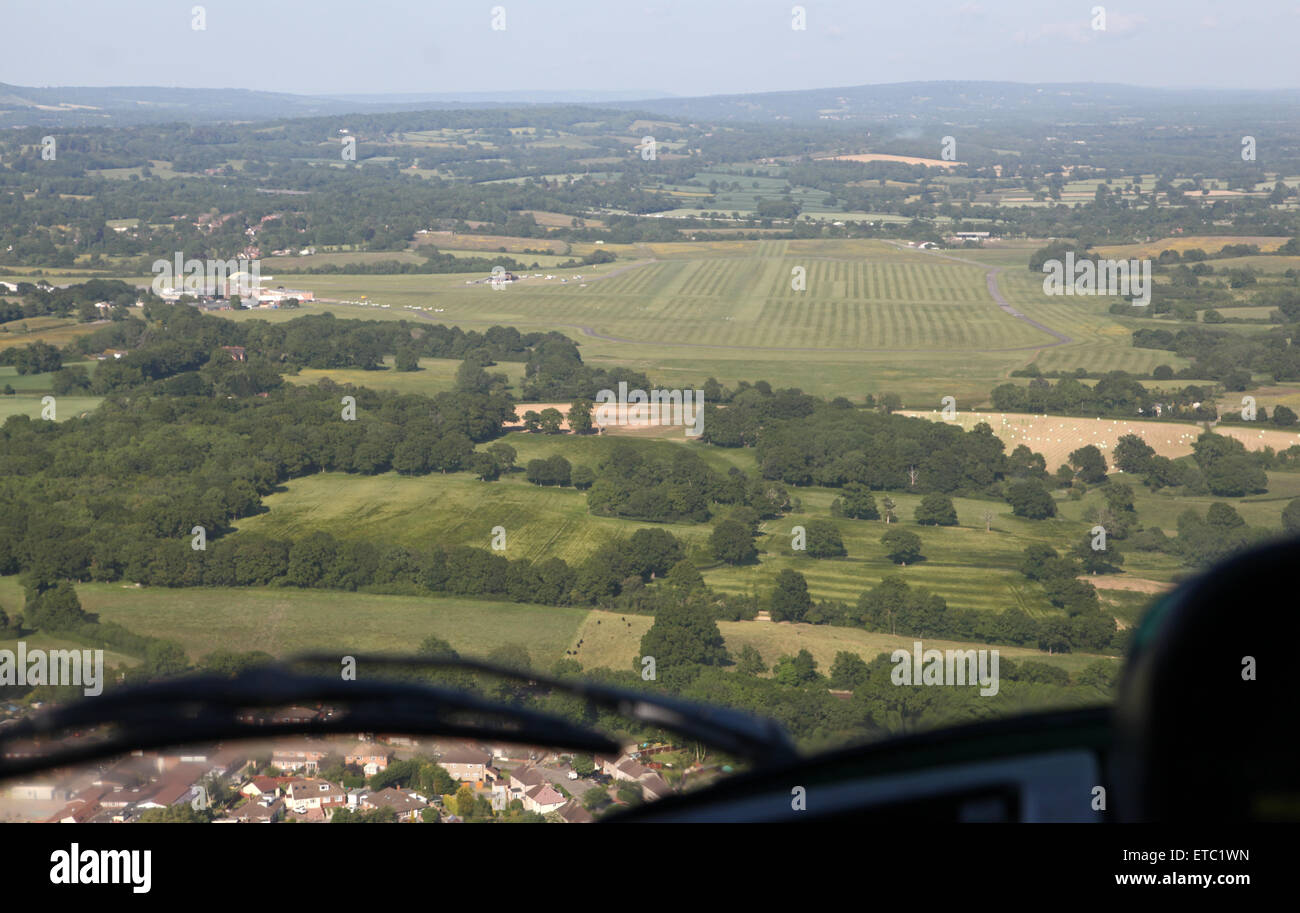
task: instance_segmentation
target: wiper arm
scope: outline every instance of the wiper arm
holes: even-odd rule
[[[465,658],[441,658],[374,655],[354,657],[359,669],[362,664],[414,668],[455,668],[488,673],[517,681],[537,683],[584,698],[598,706],[637,721],[661,727],[762,766],[778,765],[798,759],[799,755],[787,733],[776,721],[726,708],[697,703],[673,697],[638,692],[583,680],[562,678]],[[289,659],[289,664],[331,664],[337,669],[338,654],[308,653]]]
[[[554,715],[445,688],[394,679],[343,680],[337,675],[308,675],[291,671],[292,665],[325,665],[337,669],[339,655],[314,653],[246,671],[235,677],[190,676],[118,689],[51,710],[0,730],[0,778],[120,755],[131,750],[292,734],[326,734],[397,731],[413,734],[478,739],[551,746],[590,753],[620,754],[621,744],[607,736]],[[560,678],[476,660],[377,655],[354,657],[356,664],[401,668],[457,668],[540,685],[572,694],[619,715],[683,735],[761,766],[779,765],[797,759],[798,752],[777,722],[732,710],[590,682]],[[278,708],[301,703],[321,703],[340,709],[338,716],[306,721],[264,722],[248,717],[255,708]],[[52,751],[24,754],[14,750],[25,741],[50,739],[101,726],[113,727],[101,738],[63,738]],[[495,724],[455,719],[468,714],[498,718]]]
[[[327,734],[398,731],[405,733],[555,746],[584,752],[619,754],[621,744],[603,734],[557,716],[430,685],[390,680],[344,681],[337,676],[304,675],[280,666],[264,666],[233,677],[189,676],[117,689],[50,710],[0,730],[0,777],[8,777],[116,756],[134,750],[229,740],[249,740],[289,734]],[[304,702],[329,704],[342,711],[324,719],[278,722],[260,722],[249,713],[257,709],[278,709]],[[51,751],[24,751],[23,742],[59,739]],[[99,739],[81,735],[78,731],[109,726]],[[495,724],[457,718],[463,716],[496,718]]]

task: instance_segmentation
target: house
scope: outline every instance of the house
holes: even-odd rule
[[[626,756],[617,760],[611,759],[606,756],[596,756],[597,767],[617,781],[640,784],[643,797],[649,800],[660,799],[672,793],[672,789],[657,771],[642,764],[634,758]]]
[[[269,721],[273,723],[296,723],[313,722],[321,718],[322,714],[320,710],[309,708],[294,706],[276,712],[270,715]]]
[[[286,807],[298,814],[303,814],[310,810],[331,811],[335,808],[347,806],[347,794],[341,787],[322,779],[312,778],[296,778],[289,782],[284,795]]]
[[[412,821],[416,820],[427,803],[417,798],[414,794],[398,790],[394,788],[388,788],[362,797],[360,805],[364,809],[376,809],[386,807],[393,807],[399,821]]]
[[[510,773],[510,791],[513,798],[523,798],[527,791],[535,787],[548,784],[549,780],[539,768],[532,766],[518,767]]]
[[[281,794],[280,784],[275,778],[267,777],[254,777],[248,782],[239,788],[240,794],[256,799],[266,796],[277,797]]]
[[[221,348],[228,353],[233,360],[239,362],[246,362],[246,354],[245,347],[239,346],[222,346]]]
[[[465,746],[448,749],[437,762],[454,778],[463,782],[476,783],[486,779],[488,769],[493,759],[487,752]]]
[[[522,801],[526,810],[544,814],[559,810],[567,802],[566,798],[547,782],[546,784],[532,787],[525,791]]]
[[[104,811],[103,807],[97,802],[74,799],[57,812],[45,819],[42,823],[86,823],[96,815]]]
[[[327,752],[319,749],[277,749],[273,751],[271,762],[274,767],[283,770],[303,770],[310,774],[315,773],[319,766],[319,762],[326,757]]]
[[[179,776],[173,776],[160,783],[152,795],[141,799],[136,804],[138,808],[145,809],[167,808],[171,806],[183,803],[188,803],[194,794],[195,778],[187,773]]]
[[[563,823],[591,823],[594,819],[593,815],[575,799],[570,799],[557,813]]]
[[[362,769],[365,776],[370,777],[386,769],[389,763],[390,753],[383,749],[361,743],[352,748],[345,756],[345,764],[358,766]]]
[[[665,780],[657,773],[652,772],[640,780],[643,798],[647,801],[654,801],[662,799],[672,794],[673,790]]]
[[[285,800],[278,798],[259,801],[249,801],[231,812],[221,820],[239,823],[275,823],[282,819],[285,811]]]

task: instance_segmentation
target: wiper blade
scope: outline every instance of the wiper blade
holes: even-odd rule
[[[133,750],[222,741],[258,739],[280,735],[393,732],[553,746],[585,752],[619,754],[621,744],[603,734],[557,716],[432,685],[393,680],[343,681],[337,676],[304,675],[274,664],[250,670],[235,677],[190,676],[115,689],[98,696],[63,705],[0,730],[0,777],[8,777],[120,755]],[[341,711],[324,719],[277,722],[256,720],[251,711],[280,709],[300,703],[321,703]],[[48,751],[29,749],[30,743],[58,740]],[[109,727],[95,739],[79,732],[97,727]],[[489,717],[497,722],[477,722],[472,717]]]
[[[472,659],[372,655],[354,656],[358,669],[363,665],[415,668],[455,668],[486,673],[518,681],[536,683],[586,699],[595,705],[637,721],[657,726],[695,740],[763,767],[782,764],[798,759],[799,755],[785,730],[776,721],[727,708],[713,706],[662,695],[643,693],[583,680],[562,678]],[[337,669],[339,659],[338,654],[306,653],[287,660],[289,664],[331,664]]]
[[[388,732],[512,742],[618,755],[623,747],[610,737],[552,714],[417,682],[381,678],[342,680],[338,674],[310,675],[292,671],[292,666],[324,665],[337,670],[339,655],[312,653],[246,671],[235,677],[190,676],[122,688],[53,709],[0,730],[0,778],[120,755],[132,750],[283,735]],[[621,716],[666,729],[764,767],[791,762],[799,756],[786,733],[777,722],[733,710],[595,683],[554,677],[471,659],[354,655],[355,665],[415,669],[462,669],[545,686],[574,695]],[[338,708],[340,714],[323,719],[271,722],[249,718],[255,708],[278,709],[307,702]],[[61,739],[48,751],[25,753],[17,749],[25,742]],[[111,726],[101,738],[61,738],[82,729]],[[457,720],[458,715],[497,717],[498,723]]]

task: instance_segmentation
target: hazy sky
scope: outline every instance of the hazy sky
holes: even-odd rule
[[[1267,88],[1299,87],[1300,3],[1277,0],[1143,0],[1121,3],[1081,0],[805,0],[806,30],[793,30],[791,0],[421,0],[205,0],[206,30],[191,28],[193,0],[3,0],[0,81],[22,85],[145,85],[248,88],[309,94],[534,90],[651,89],[675,95],[701,95],[938,79],[1037,82],[1121,82],[1147,86]],[[1095,6],[1105,6],[1106,31],[1091,28]],[[505,30],[491,28],[495,7],[505,9]]]

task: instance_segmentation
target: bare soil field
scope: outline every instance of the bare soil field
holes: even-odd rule
[[[1175,584],[1141,578],[1122,576],[1094,575],[1082,575],[1078,579],[1090,583],[1099,590],[1120,590],[1150,594],[1158,594],[1173,589]]]

